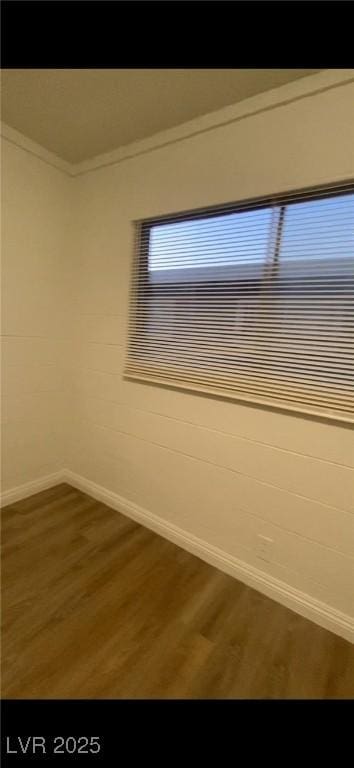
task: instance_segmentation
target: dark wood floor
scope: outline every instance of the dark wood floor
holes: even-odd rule
[[[297,615],[66,484],[61,485],[3,509],[3,590],[2,695],[6,698],[349,698],[354,697],[354,646]]]

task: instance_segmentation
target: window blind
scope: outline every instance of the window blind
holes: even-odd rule
[[[132,378],[300,411],[323,415],[354,422],[354,185],[344,184],[339,187],[297,192],[282,196],[211,208],[137,222],[136,249],[132,276],[128,347],[125,375]]]

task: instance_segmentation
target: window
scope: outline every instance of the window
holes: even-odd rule
[[[194,390],[354,421],[354,186],[290,194],[276,199],[265,199],[138,222],[136,258],[133,271],[128,355],[125,373],[129,377]]]

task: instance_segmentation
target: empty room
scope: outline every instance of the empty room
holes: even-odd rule
[[[1,393],[2,397],[2,698],[7,699],[354,699],[354,69],[2,69],[1,179],[2,245]]]

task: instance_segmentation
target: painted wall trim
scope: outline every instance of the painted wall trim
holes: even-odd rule
[[[212,545],[127,499],[69,470],[65,469],[13,488],[1,494],[1,506],[3,507],[65,482],[127,516],[210,564],[278,602],[297,613],[354,644],[354,618],[337,610],[299,590],[298,590]]]
[[[27,152],[35,156],[44,162],[70,176],[74,176],[74,166],[59,157],[16,130],[12,128],[3,122],[1,122],[0,134],[2,138]]]
[[[269,110],[284,106],[307,97],[311,97],[331,89],[340,87],[354,81],[354,69],[329,69],[278,87],[215,111],[203,115],[172,128],[156,133],[150,137],[124,145],[108,153],[101,154],[76,164],[67,162],[3,122],[1,124],[1,134],[2,138],[36,156],[43,161],[70,176],[79,176],[88,172],[119,163],[207,132]]]
[[[195,536],[145,509],[109,490],[69,470],[64,470],[64,481],[114,509],[122,513],[212,565],[264,594],[306,618],[354,644],[354,618],[337,610],[273,577]]]
[[[66,481],[66,472],[60,469],[60,471],[44,476],[36,480],[25,483],[1,493],[1,507],[11,504],[33,495],[41,491],[46,490],[58,484]]]

